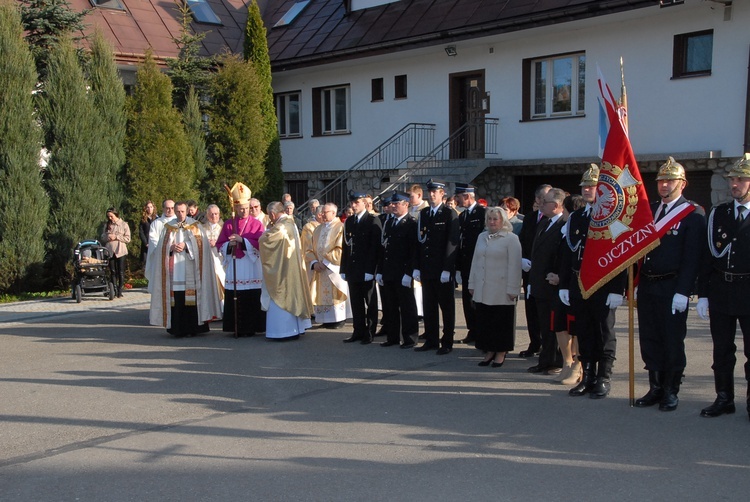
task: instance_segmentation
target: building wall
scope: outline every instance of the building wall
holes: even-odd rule
[[[275,74],[273,83],[275,92],[301,91],[303,138],[282,140],[284,172],[297,173],[347,169],[409,122],[437,123],[436,142],[448,137],[448,76],[452,73],[484,69],[492,106],[489,116],[501,119],[498,131],[499,158],[506,160],[526,160],[535,165],[546,159],[593,158],[597,157],[598,112],[596,78],[598,64],[615,94],[619,96],[620,56],[624,61],[628,96],[631,141],[636,154],[680,157],[679,153],[718,151],[726,158],[742,156],[746,101],[750,11],[749,2],[734,2],[728,21],[722,4],[689,0],[684,5],[661,9],[657,7],[455,44],[458,56],[448,58],[442,46]],[[522,59],[578,51],[586,51],[586,117],[522,122]],[[311,89],[340,84],[351,84],[351,134],[328,137],[312,137]],[[712,76],[671,80],[674,34],[714,29]],[[400,100],[393,99],[394,76],[404,74],[408,77],[408,98]],[[370,99],[371,78],[384,78],[384,101],[372,103]]]

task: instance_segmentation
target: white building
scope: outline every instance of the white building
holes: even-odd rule
[[[597,86],[597,65],[617,96],[620,91],[620,57],[624,64],[631,141],[649,192],[655,193],[654,173],[670,154],[686,166],[691,183],[685,194],[706,206],[726,198],[723,170],[750,148],[748,65],[750,41],[750,2],[744,1],[526,0],[269,0],[264,10],[282,138],[283,165],[287,183],[296,200],[303,201],[410,123],[430,124],[430,146],[437,148],[471,116],[497,119],[471,131],[435,155],[440,161],[462,159],[460,163],[432,162],[421,175],[475,182],[481,196],[496,202],[502,195],[515,195],[528,210],[534,186],[544,181],[576,193],[578,179],[589,163],[598,161],[599,93]],[[378,155],[359,172],[350,174],[346,188],[365,188],[376,193],[389,187],[407,167],[416,165],[430,148],[424,147],[404,165]],[[341,196],[342,190],[327,195],[330,200]]]

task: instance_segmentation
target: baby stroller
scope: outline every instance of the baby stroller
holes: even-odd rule
[[[115,287],[109,266],[110,252],[96,240],[80,242],[75,248],[73,265],[75,270],[75,274],[72,286],[72,297],[79,304],[84,295],[101,293],[111,301],[115,296]]]

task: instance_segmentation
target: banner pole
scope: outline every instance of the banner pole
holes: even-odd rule
[[[629,399],[630,407],[634,407],[635,396],[634,369],[634,309],[635,305],[634,292],[634,267],[632,263],[628,267],[628,327],[629,357]]]

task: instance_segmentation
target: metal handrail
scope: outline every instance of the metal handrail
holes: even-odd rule
[[[363,158],[338,176],[325,187],[317,192],[297,209],[298,214],[305,214],[312,199],[317,199],[322,202],[326,196],[347,182],[353,172],[366,169],[374,169],[387,171],[399,169],[401,165],[411,160],[423,158],[425,154],[434,145],[434,132],[437,125],[426,123],[409,123],[369,153]]]
[[[436,164],[452,159],[451,151],[460,150],[460,142],[465,139],[465,135],[472,128],[483,127],[484,155],[497,155],[497,129],[499,122],[498,118],[485,117],[474,121],[468,121],[456,130],[445,140],[426,155],[376,196],[373,200],[378,201],[385,193],[395,190],[399,187],[403,190],[406,185],[412,184],[415,179],[428,173],[428,169],[434,168]],[[449,175],[455,173],[457,168],[447,174]]]

